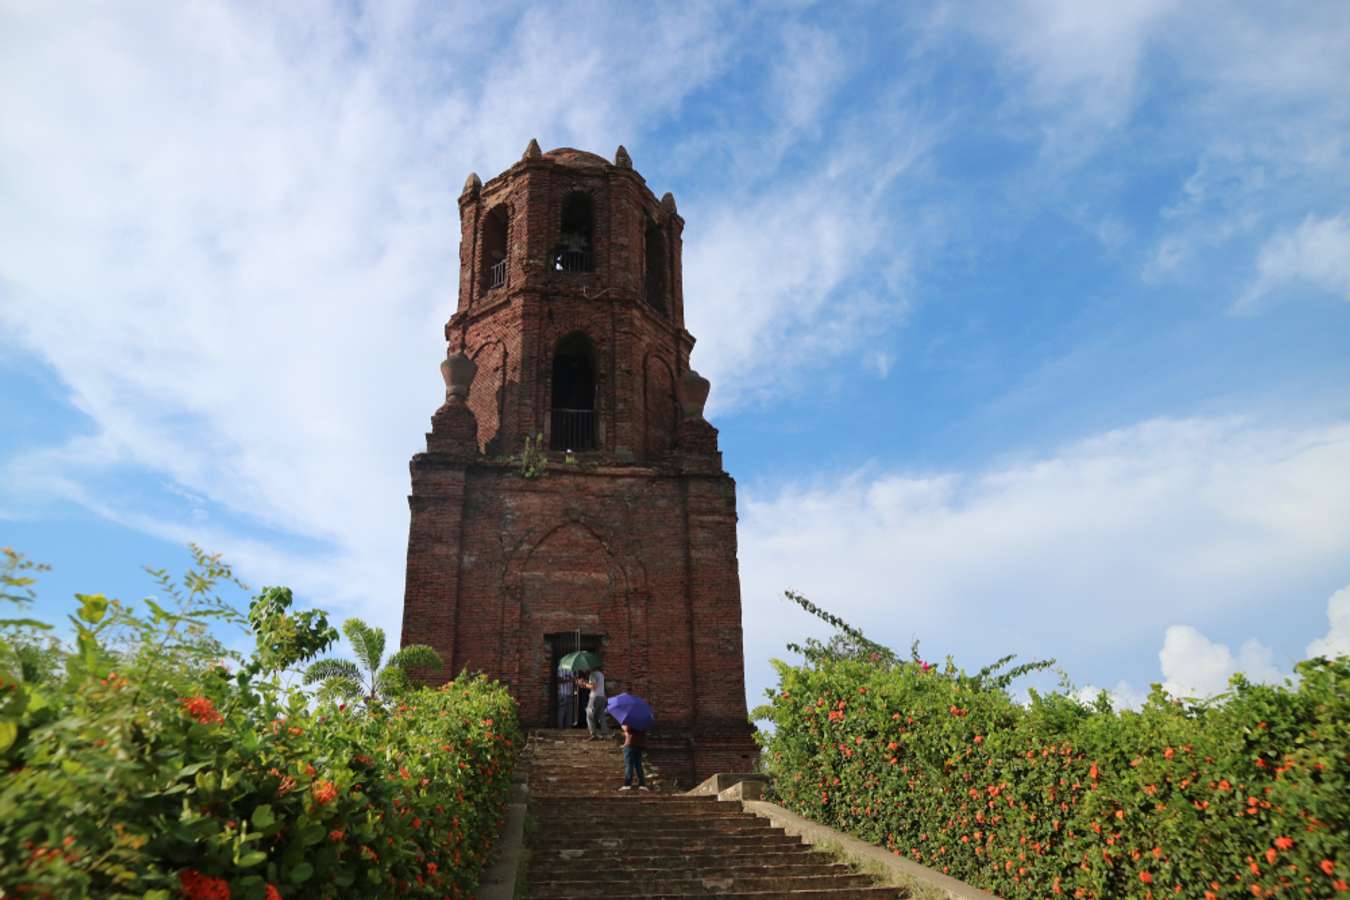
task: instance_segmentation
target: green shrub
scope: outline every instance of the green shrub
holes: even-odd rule
[[[233,665],[205,626],[214,619],[243,619],[212,595],[215,582],[232,576],[217,560],[201,554],[183,589],[165,580],[178,602],[174,610],[155,605],[148,620],[98,596],[84,596],[74,622],[76,645],[64,653],[66,674],[28,681],[11,665],[1,668],[0,750],[0,896],[202,898],[465,896],[472,890],[498,826],[520,737],[513,702],[503,686],[467,674],[437,689],[409,690],[361,709],[315,703],[305,692],[283,688],[284,671],[327,648],[336,635],[320,612],[290,613],[290,594],[271,588],[255,599],[252,618],[259,651]],[[12,625],[3,645],[23,640]]]
[[[1235,677],[1231,693],[1209,702],[1187,704],[1156,689],[1140,711],[1114,711],[1104,697],[1089,707],[1064,694],[1036,694],[1025,707],[1013,701],[991,668],[976,676],[879,651],[851,630],[828,646],[809,641],[803,666],[775,662],[781,683],[755,715],[773,723],[759,738],[781,802],[795,811],[1003,896],[1147,897],[1177,894],[1205,898],[1282,894],[1327,897],[1346,892],[1350,859],[1350,658],[1299,663],[1296,686],[1261,686]]]

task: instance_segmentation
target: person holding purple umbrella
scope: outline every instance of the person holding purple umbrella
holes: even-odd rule
[[[625,766],[624,785],[619,790],[631,790],[634,777],[636,777],[638,790],[646,791],[645,776],[642,765],[642,756],[646,743],[647,732],[654,724],[654,715],[648,703],[633,695],[625,693],[608,699],[607,712],[619,722],[624,736],[623,751]]]

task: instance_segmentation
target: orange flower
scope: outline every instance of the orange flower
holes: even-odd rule
[[[1272,847],[1266,850],[1265,855],[1268,863],[1272,865],[1275,863],[1277,856],[1277,850]]]
[[[1335,864],[1329,859],[1323,859],[1319,865],[1322,871],[1329,876],[1333,875],[1335,871]]]
[[[1175,750],[1169,746],[1164,749],[1164,758],[1171,759],[1175,754]]]
[[[217,724],[223,722],[223,716],[215,708],[211,700],[204,696],[195,696],[188,698],[181,698],[179,702],[187,715],[200,724]]]
[[[1142,871],[1139,873],[1139,877],[1142,882],[1146,884],[1151,884],[1153,880],[1151,873],[1147,871]]]
[[[334,843],[339,843],[343,841],[345,837],[345,831],[338,829],[334,829],[329,832],[329,840]]]
[[[1275,838],[1274,842],[1275,846],[1282,850],[1287,850],[1293,847],[1294,843],[1291,838],[1284,836],[1280,836]]]
[[[321,780],[314,783],[312,790],[315,801],[320,805],[325,805],[338,797],[338,790],[334,784],[330,781]]]
[[[205,875],[193,869],[185,869],[180,874],[180,887],[184,896],[191,900],[230,900],[231,895],[228,882],[220,878]]]

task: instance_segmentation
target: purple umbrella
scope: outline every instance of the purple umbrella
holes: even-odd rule
[[[654,714],[649,704],[640,698],[627,693],[623,693],[609,698],[607,704],[607,713],[622,725],[626,725],[633,730],[646,731],[650,729],[654,720]]]

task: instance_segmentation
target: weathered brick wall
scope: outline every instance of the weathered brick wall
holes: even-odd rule
[[[674,756],[690,777],[749,767],[754,753],[745,708],[734,483],[722,470],[714,429],[702,420],[680,420],[678,389],[694,340],[684,329],[679,255],[683,223],[668,196],[659,202],[632,168],[568,149],[541,155],[533,144],[522,161],[484,185],[472,176],[460,201],[462,237],[459,305],[445,328],[449,349],[468,354],[479,366],[466,403],[477,425],[477,440],[428,437],[438,451],[415,456],[403,641],[428,643],[443,654],[445,677],[467,665],[510,683],[526,724],[551,725],[552,650],[546,636],[575,631],[601,636],[607,675],[616,690],[633,690],[658,710],[661,753]],[[580,330],[595,346],[599,448],[570,467],[556,457],[547,477],[527,480],[507,455],[519,453],[526,436],[550,431],[554,350],[561,339]],[[592,197],[595,272],[556,272],[552,266],[565,196],[578,189]],[[482,224],[495,209],[507,217],[507,283],[490,288]],[[662,303],[648,303],[646,265],[661,266]]]

